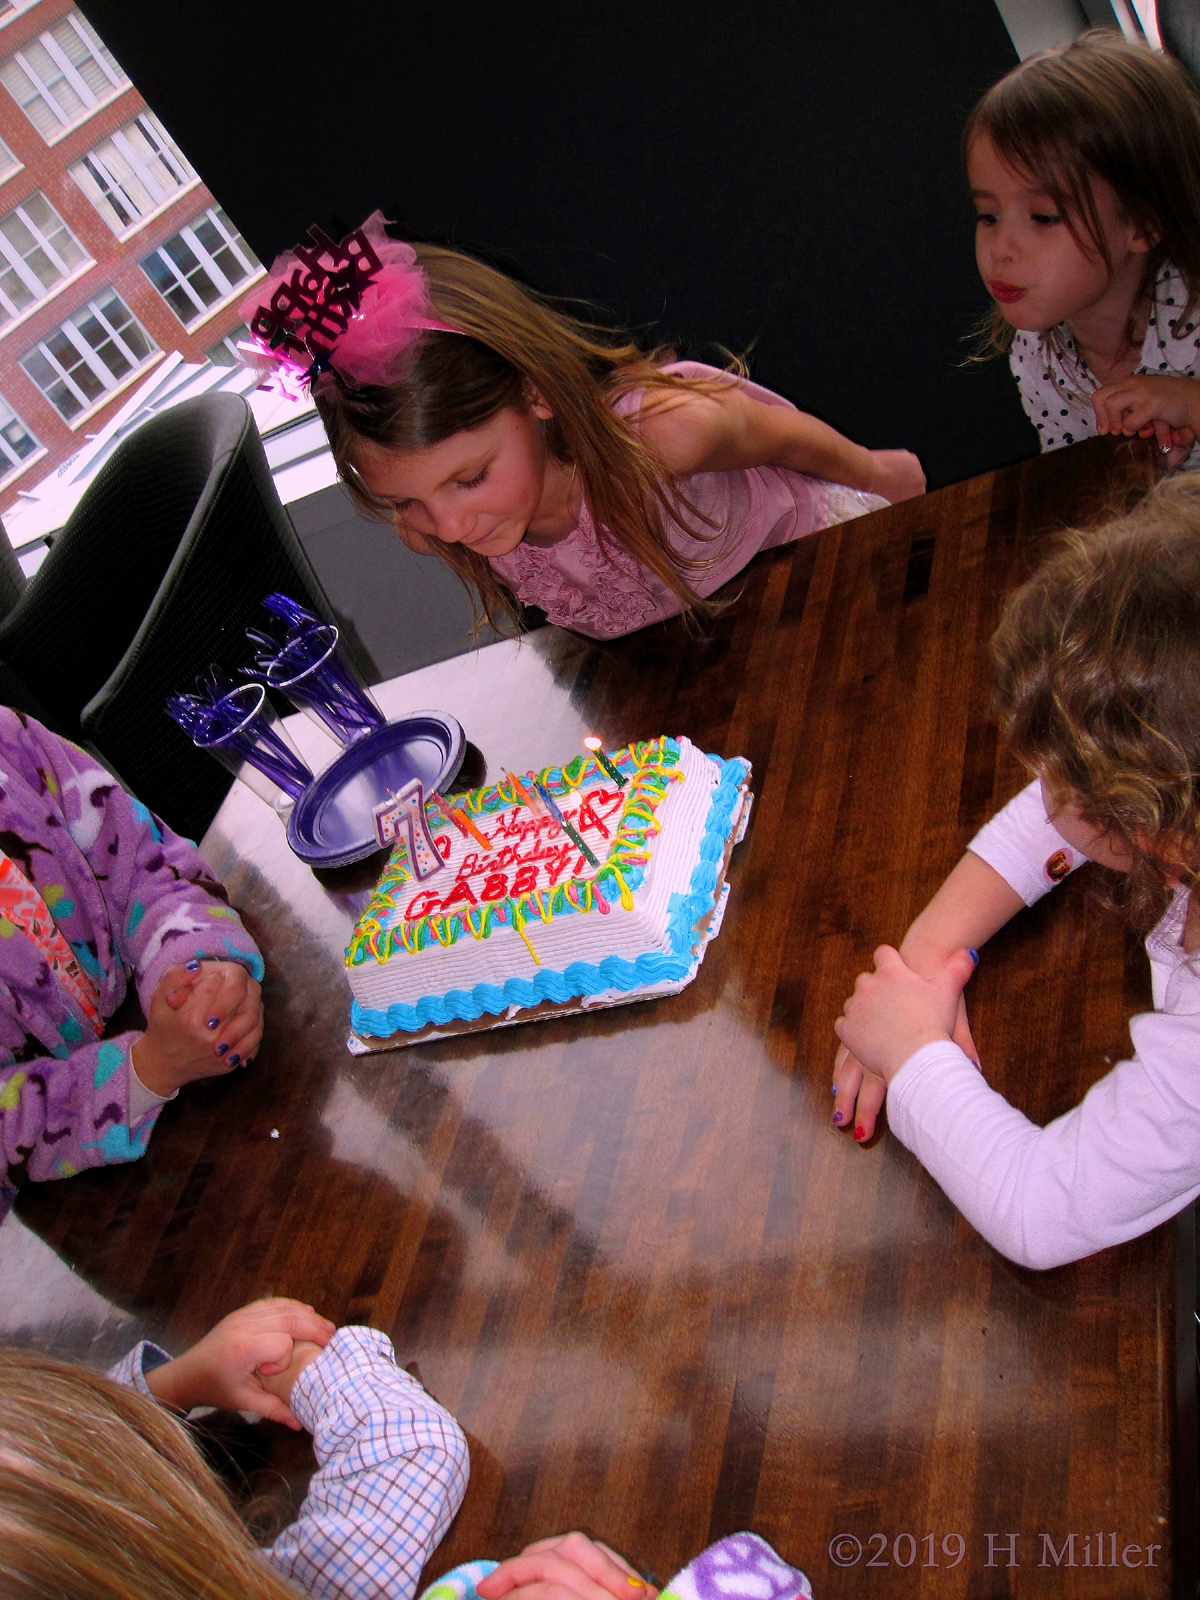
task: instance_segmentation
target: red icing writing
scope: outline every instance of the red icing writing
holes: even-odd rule
[[[523,806],[513,806],[490,817],[479,816],[475,822],[495,844],[491,851],[468,849],[457,866],[454,885],[439,892],[429,887],[414,894],[403,914],[407,921],[533,893],[541,887],[553,889],[568,878],[592,875],[580,854],[549,815],[536,815]],[[567,794],[558,801],[563,812],[585,836],[590,830],[595,851],[603,858],[605,841],[612,838],[611,820],[620,814],[625,799],[618,791],[599,786],[582,795]],[[439,834],[434,841],[443,860],[449,858],[453,841],[452,835]],[[608,911],[607,903],[600,903],[600,910]]]
[[[460,876],[450,891],[446,894],[441,903],[441,910],[447,910],[459,900],[467,900],[473,905],[477,904],[477,898],[469,883],[464,877]]]
[[[441,898],[437,890],[423,889],[416,894],[410,902],[404,913],[405,920],[415,920],[430,914],[438,907]]]

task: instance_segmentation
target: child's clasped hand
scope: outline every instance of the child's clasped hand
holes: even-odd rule
[[[475,1586],[482,1600],[503,1600],[514,1593],[521,1600],[654,1600],[658,1593],[621,1556],[607,1546],[576,1531],[533,1542],[519,1555],[503,1562]]]
[[[184,1411],[203,1406],[252,1412],[297,1430],[301,1425],[287,1403],[292,1384],[302,1367],[318,1355],[335,1332],[335,1324],[316,1313],[312,1306],[285,1297],[255,1301],[228,1315],[183,1355],[149,1372],[146,1382],[157,1401]]]
[[[967,949],[956,951],[929,980],[913,971],[894,948],[885,945],[875,949],[875,972],[861,974],[834,1027],[839,1040],[855,1059],[860,1077],[863,1068],[886,1085],[918,1050],[940,1040],[951,1041],[959,1027],[961,992],[974,971],[975,959]],[[883,1098],[877,1084],[870,1086],[872,1124]],[[844,1094],[850,1085],[839,1083],[839,1094]]]
[[[170,968],[159,982],[151,1001],[146,1030],[133,1049],[133,1065],[141,1082],[156,1094],[167,1096],[194,1079],[219,1075],[251,1062],[262,1038],[263,1020],[260,985],[239,962],[206,960]]]
[[[1104,385],[1094,392],[1092,399],[1098,433],[1155,438],[1169,468],[1177,467],[1186,460],[1196,439],[1196,427],[1200,417],[1200,389],[1194,379],[1146,374],[1125,376]]]

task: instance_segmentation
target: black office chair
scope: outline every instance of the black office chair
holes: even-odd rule
[[[0,693],[69,737],[89,741],[129,789],[182,834],[198,839],[211,820],[231,780],[211,758],[196,749],[162,709],[169,693],[193,689],[196,676],[214,661],[232,673],[251,656],[243,630],[266,619],[260,601],[272,590],[284,591],[331,621],[336,620],[277,495],[249,407],[236,394],[216,393],[183,403],[151,419],[121,443],[93,481],[27,589],[0,625]]]

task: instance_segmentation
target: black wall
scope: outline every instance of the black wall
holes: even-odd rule
[[[379,205],[412,236],[473,247],[541,288],[591,298],[697,356],[716,344],[751,353],[753,375],[870,446],[905,445],[920,453],[933,486],[1027,455],[1036,448],[1004,363],[965,370],[963,338],[987,304],[973,264],[971,215],[959,169],[958,138],[969,105],[1017,59],[992,0],[768,0],[758,7],[721,0],[645,0],[588,6],[536,0],[471,9],[446,1],[354,0],[344,5],[259,0],[85,0],[82,6],[264,261],[319,222],[345,230]]]

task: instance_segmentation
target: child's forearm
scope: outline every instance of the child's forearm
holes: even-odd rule
[[[779,408],[777,414],[782,424],[780,444],[768,459],[774,464],[856,489],[873,492],[875,488],[875,463],[872,454],[866,447],[856,444],[819,419],[804,412],[786,412]]]
[[[908,966],[925,978],[934,976],[953,952],[965,948],[978,949],[1024,905],[1024,901],[999,873],[980,857],[968,850],[909,929],[898,950]]]

